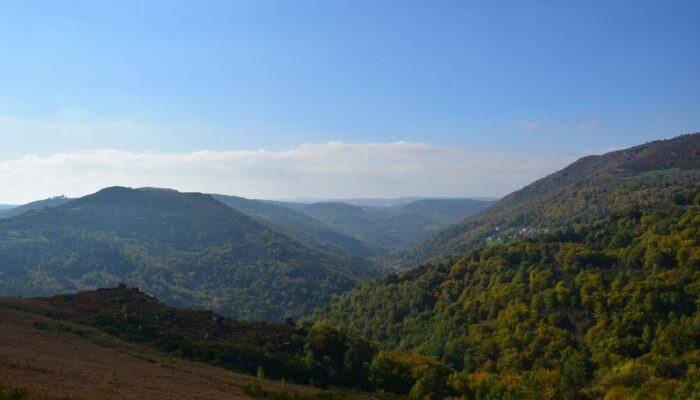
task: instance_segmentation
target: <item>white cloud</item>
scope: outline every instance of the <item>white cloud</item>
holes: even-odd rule
[[[519,121],[518,122],[518,126],[525,129],[535,129],[541,127],[541,124],[535,121],[531,120],[521,120]]]
[[[118,185],[134,187],[151,186],[174,188],[183,191],[214,192],[256,198],[289,198],[305,196],[324,198],[356,197],[439,196],[499,196],[521,187],[572,162],[577,157],[570,155],[535,155],[469,152],[461,148],[406,142],[380,143],[360,143],[331,142],[322,144],[305,144],[287,151],[201,151],[185,153],[133,152],[110,150],[101,150],[60,153],[48,156],[28,156],[0,161],[0,203],[21,203],[61,194],[72,196],[84,195],[108,186]]]

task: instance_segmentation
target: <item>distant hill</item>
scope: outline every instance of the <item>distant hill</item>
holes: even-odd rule
[[[322,222],[290,207],[259,200],[252,200],[240,197],[214,194],[214,198],[231,207],[243,213],[269,222],[283,229],[286,233],[301,239],[307,238],[317,242],[333,246],[343,250],[352,255],[360,257],[367,257],[373,255],[374,251],[366,244],[354,238],[339,232]]]
[[[330,248],[300,241],[281,232],[273,225],[238,212],[207,195],[160,189],[133,189],[114,187],[54,207],[34,210],[0,221],[0,293],[14,295],[45,295],[112,285],[123,282],[135,285],[171,304],[203,307],[241,318],[271,320],[299,316],[328,301],[332,295],[348,290],[360,281],[378,273],[369,263]]]
[[[290,204],[291,207],[299,207],[305,205],[317,203],[343,203],[363,207],[388,207],[399,206],[414,202],[421,200],[453,200],[466,199],[484,201],[495,201],[499,198],[491,197],[409,197],[387,198],[344,198],[322,199],[310,197],[287,200],[280,200],[275,202]]]
[[[493,201],[486,200],[447,198],[432,198],[428,199],[409,197],[393,199],[352,199],[333,202],[301,203],[265,200],[254,200],[236,196],[212,194],[219,201],[249,216],[271,223],[279,230],[299,240],[335,247],[353,256],[364,258],[373,258],[380,257],[390,252],[423,239],[436,232],[488,207]],[[0,211],[0,219],[8,218],[32,210],[59,206],[73,199],[62,197],[55,197]],[[141,188],[145,190],[160,190],[156,188]]]
[[[466,217],[482,211],[489,206],[491,202],[467,199],[424,199],[388,207],[371,207],[359,206],[338,202],[326,202],[316,203],[297,208],[298,210],[323,222],[334,229],[359,240],[370,246],[378,253],[384,253],[425,238],[442,228],[457,223]]]
[[[428,230],[434,230],[440,227],[454,224],[455,222],[459,222],[464,218],[482,211],[492,204],[492,201],[468,199],[421,199],[397,206],[393,206],[388,210],[405,218],[409,218],[414,215],[423,217],[429,220],[434,221],[432,226],[428,226]]]
[[[679,136],[673,139],[652,142],[598,156],[588,156],[505,197],[483,212],[472,216],[431,236],[425,240],[397,251],[381,260],[386,265],[405,269],[427,261],[458,255],[478,244],[501,242],[538,234],[572,223],[590,222],[605,217],[615,210],[623,209],[631,205],[647,208],[658,206],[666,197],[662,195],[667,187],[697,185],[700,174],[700,133]]]
[[[449,197],[401,197],[397,198],[361,198],[339,199],[333,199],[318,201],[316,202],[340,202],[353,205],[365,207],[393,207],[407,205],[407,204],[426,200],[453,200],[457,201],[464,200],[474,200],[491,202],[497,200],[497,198],[489,197],[471,197],[467,198]]]
[[[66,203],[72,199],[63,196],[59,196],[43,200],[36,201],[19,206],[9,207],[6,209],[2,209],[0,206],[0,219],[8,218],[17,215],[21,214],[28,211],[50,207],[55,207]]]
[[[424,198],[419,197],[401,197],[399,198],[359,198],[337,199],[325,199],[320,201],[316,201],[316,203],[321,202],[339,202],[362,207],[390,207],[404,205]]]

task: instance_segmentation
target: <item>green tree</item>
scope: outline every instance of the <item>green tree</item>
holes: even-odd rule
[[[582,353],[571,348],[567,348],[562,354],[559,368],[560,374],[560,389],[563,400],[572,400],[577,399],[580,391],[587,384],[591,374],[591,367],[589,362]]]

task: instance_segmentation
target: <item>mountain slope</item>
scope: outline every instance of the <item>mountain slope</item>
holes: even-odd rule
[[[462,373],[449,379],[465,398],[527,398],[514,387],[526,380],[556,399],[601,398],[652,398],[685,399],[700,389],[700,373],[697,368],[700,352],[700,149],[697,133],[584,159],[505,198],[502,202],[451,230],[462,242],[439,243],[454,257],[362,284],[316,312],[312,319],[325,321],[378,341],[386,350],[415,351],[438,358]],[[473,249],[459,253],[465,246]]]
[[[288,316],[299,316],[328,301],[332,295],[348,290],[361,280],[373,276],[376,272],[369,264],[330,249],[299,241],[277,231],[274,226],[252,218],[228,207],[208,195],[157,189],[133,189],[113,187],[56,207],[32,211],[0,221],[0,293],[17,295],[44,295],[112,285],[123,282],[135,285],[171,304],[205,307],[233,316],[257,319],[278,320]]]
[[[389,207],[373,207],[359,206],[338,202],[326,202],[316,203],[300,208],[299,210],[325,223],[338,231],[355,238],[374,248],[377,253],[384,253],[425,238],[431,234],[448,225],[456,223],[468,216],[479,212],[488,207],[491,203],[486,201],[466,199],[425,199]]]
[[[700,388],[700,375],[697,368],[700,347],[700,185],[680,186],[670,185],[655,203],[664,205],[648,210],[634,206],[592,224],[580,224],[535,237],[479,248],[468,252],[455,261],[425,266],[373,282],[365,282],[355,289],[334,299],[330,305],[316,312],[314,319],[327,321],[380,342],[386,348],[421,352],[438,357],[464,374],[454,380],[468,398],[478,392],[485,398],[502,398],[516,382],[531,373],[546,380],[548,375],[557,396],[550,398],[686,398]]]
[[[434,225],[426,227],[429,230],[435,230],[441,226],[454,224],[456,220],[458,222],[466,217],[477,213],[485,209],[492,203],[484,200],[464,199],[422,199],[400,205],[391,207],[392,211],[406,219],[416,216],[421,216],[430,220],[434,221]]]
[[[476,245],[510,240],[555,229],[570,223],[591,222],[606,216],[613,211],[622,209],[632,204],[647,208],[656,207],[667,187],[677,185],[694,185],[700,182],[700,133],[678,136],[673,139],[651,142],[642,145],[597,156],[584,157],[564,169],[537,181],[505,197],[487,209],[439,232],[424,241],[399,250],[385,257],[381,263],[394,267],[405,269],[423,262],[460,254]]]
[[[63,196],[59,196],[43,200],[36,201],[22,205],[9,208],[10,209],[0,209],[0,219],[8,218],[17,215],[21,214],[28,211],[50,207],[55,207],[66,203],[71,200]]]
[[[269,222],[283,229],[286,233],[298,237],[307,237],[317,242],[334,246],[358,257],[367,257],[374,253],[368,246],[356,239],[336,231],[322,222],[294,209],[265,201],[251,200],[240,197],[214,194],[213,197],[223,203],[243,213]]]

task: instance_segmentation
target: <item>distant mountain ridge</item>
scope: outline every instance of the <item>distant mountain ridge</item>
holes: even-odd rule
[[[210,308],[232,316],[252,319],[275,320],[302,315],[328,300],[332,295],[348,290],[361,280],[374,276],[378,273],[370,263],[312,242],[302,242],[283,233],[273,225],[241,213],[205,194],[159,189],[135,189],[112,187],[55,207],[34,210],[0,221],[0,293],[16,295],[43,295],[113,285],[120,281],[135,285],[171,304]]]
[[[361,241],[372,247],[377,254],[382,254],[423,239],[445,227],[454,224],[471,215],[478,213],[490,206],[492,202],[470,199],[423,199],[389,207],[376,207],[360,206],[339,202],[322,202],[305,205],[292,205],[295,209],[323,222],[337,231]]]
[[[416,198],[380,199],[360,199],[383,206],[363,206],[340,202],[296,203],[247,199],[242,197],[218,194],[211,194],[214,198],[228,206],[247,215],[273,224],[277,229],[302,241],[309,241],[334,247],[353,256],[362,258],[382,256],[386,253],[423,239],[438,231],[488,207],[493,202],[464,198]],[[28,211],[59,206],[73,200],[62,196],[33,202],[6,210],[0,210],[0,220],[22,214]],[[146,187],[138,190],[162,190],[167,191],[172,189]]]
[[[388,198],[326,198],[304,197],[296,199],[280,200],[262,200],[272,202],[290,204],[294,207],[297,205],[320,203],[343,203],[363,207],[389,207],[405,205],[414,202],[424,200],[464,200],[491,201],[497,201],[498,197],[475,197],[467,196],[463,197],[459,196],[431,196],[427,197],[411,196],[406,197]]]
[[[366,244],[354,238],[341,233],[322,222],[304,213],[288,207],[264,201],[247,199],[242,197],[215,194],[211,195],[219,201],[243,213],[269,222],[281,228],[290,235],[306,237],[318,242],[334,246],[358,257],[367,257],[373,255],[374,251]]]
[[[66,203],[72,199],[62,196],[58,196],[42,200],[36,201],[28,203],[23,205],[15,206],[9,206],[4,209],[0,208],[0,219],[8,218],[32,210],[40,209],[48,207],[55,207]]]

